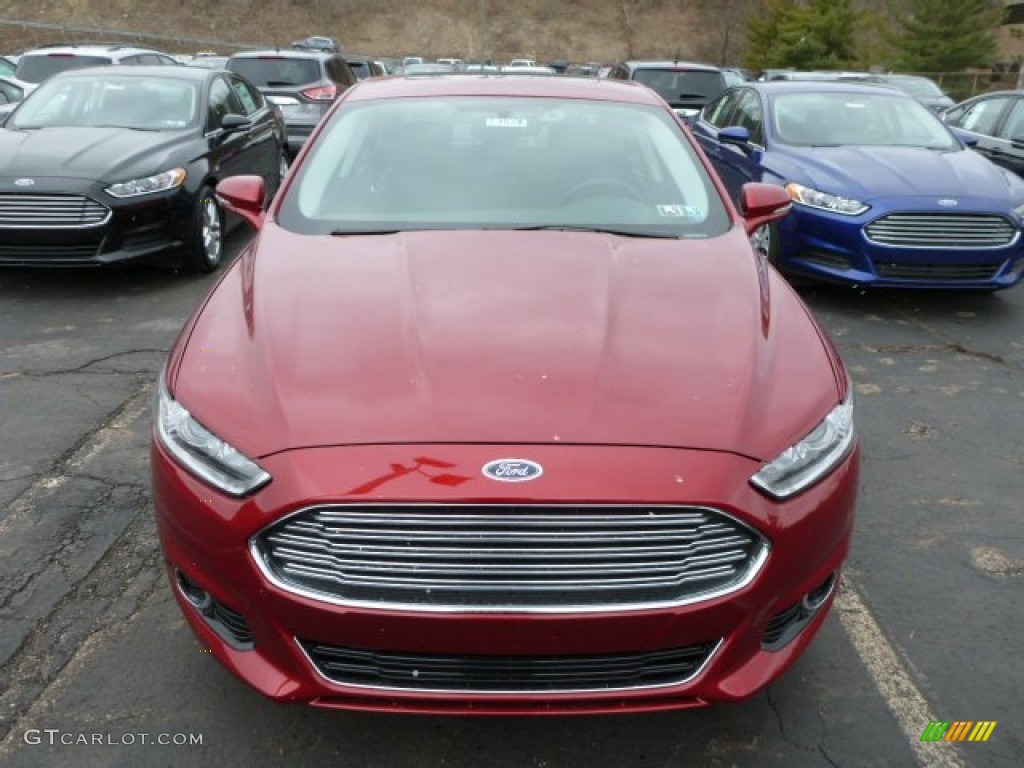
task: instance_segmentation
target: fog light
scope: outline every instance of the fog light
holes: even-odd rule
[[[802,599],[803,609],[809,613],[815,613],[827,599],[831,593],[835,582],[835,574],[831,574],[821,585],[805,595]]]
[[[211,611],[213,602],[211,596],[207,592],[197,585],[192,582],[179,570],[176,573],[179,589],[188,602],[194,606],[200,613],[207,614]]]

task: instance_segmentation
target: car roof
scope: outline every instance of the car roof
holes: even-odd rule
[[[347,92],[346,99],[356,101],[394,98],[460,96],[531,97],[559,98],[610,101],[664,107],[663,102],[654,92],[634,82],[566,76],[562,77],[538,77],[534,75],[509,75],[466,73],[452,73],[433,76],[399,76],[362,81]]]
[[[138,53],[161,53],[163,52],[153,48],[119,44],[84,43],[82,44],[58,44],[41,46],[27,50],[21,55],[43,55],[56,53],[61,54],[77,54],[90,55],[105,54],[132,55]]]
[[[318,60],[326,58],[344,58],[336,52],[296,48],[283,48],[281,49],[249,50],[236,52],[230,56],[231,59],[275,57]]]
[[[678,60],[631,60],[625,62],[625,66],[633,70],[640,69],[669,69],[692,70],[719,72],[720,68],[712,65],[701,63]]]
[[[108,65],[68,70],[57,74],[47,79],[86,78],[93,77],[100,73],[107,73],[122,76],[128,76],[148,78],[160,77],[201,82],[220,70],[206,69],[197,67],[158,65]]]
[[[847,93],[876,94],[881,93],[899,98],[913,98],[898,89],[887,87],[882,83],[873,83],[869,81],[847,80],[794,80],[790,81],[749,82],[733,86],[737,88],[752,88],[765,94],[796,93]]]

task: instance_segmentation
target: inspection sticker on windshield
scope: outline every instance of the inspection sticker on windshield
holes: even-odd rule
[[[529,121],[523,118],[503,117],[492,117],[486,119],[486,126],[498,128],[525,128],[529,126]]]
[[[667,217],[673,217],[691,219],[703,219],[703,212],[699,207],[684,205],[656,205],[657,209],[660,216]]]

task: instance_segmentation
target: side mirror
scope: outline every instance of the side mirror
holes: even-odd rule
[[[225,134],[236,132],[249,128],[251,125],[251,120],[245,116],[232,113],[224,116],[221,121],[221,127]]]
[[[257,175],[241,175],[226,178],[217,184],[216,191],[216,197],[219,203],[227,210],[239,216],[258,231],[262,225],[264,216],[263,205],[265,194],[265,186],[263,178]]]
[[[757,229],[766,224],[783,218],[790,210],[792,203],[791,199],[784,188],[771,184],[751,182],[743,185],[740,195],[739,204],[739,210],[744,219],[744,226],[748,235],[752,235]]]
[[[969,148],[975,147],[979,142],[978,136],[957,127],[950,127],[950,129],[955,136],[959,139],[962,144]]]
[[[750,134],[748,128],[737,126],[729,126],[720,130],[717,137],[719,142],[723,144],[729,144],[738,146],[742,148],[747,148],[750,142]]]

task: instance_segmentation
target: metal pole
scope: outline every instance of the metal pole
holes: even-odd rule
[[[487,50],[487,0],[478,0],[478,34],[479,58],[486,59],[491,58],[485,53]]]

